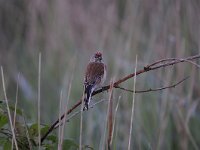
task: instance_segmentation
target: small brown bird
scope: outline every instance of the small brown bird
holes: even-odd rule
[[[98,51],[91,57],[89,64],[88,64],[86,69],[84,83],[85,95],[84,100],[85,104],[84,109],[88,110],[89,105],[92,95],[93,92],[103,84],[106,78],[106,65],[103,63],[102,58],[102,53]]]

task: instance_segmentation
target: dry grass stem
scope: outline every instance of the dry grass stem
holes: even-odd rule
[[[192,146],[193,146],[195,150],[199,150],[199,148],[191,133],[187,123],[184,119],[183,115],[179,107],[176,108],[178,108],[177,111],[178,109],[178,114],[180,118],[182,124],[184,128],[186,133],[188,135],[190,142],[191,140]]]
[[[133,97],[132,106],[131,117],[130,128],[129,135],[128,150],[132,149],[131,148],[131,140],[132,128],[133,124],[134,110],[135,96],[135,94],[134,90],[135,92],[136,80],[136,76],[134,76],[133,91]],[[136,54],[136,60],[135,73],[136,75],[137,67],[137,56]]]
[[[16,93],[15,102],[14,116],[13,123],[13,127],[15,131],[15,129],[16,115],[17,106],[18,100],[18,87],[20,74],[18,74],[17,81]],[[11,149],[13,149],[14,140],[12,137],[12,144]]]
[[[65,125],[67,116],[67,112],[66,114],[68,108],[67,108],[69,101],[71,89],[71,82],[70,82],[68,90],[67,103],[66,101],[65,115],[64,116],[62,129],[61,134],[61,147],[63,145],[64,133]]]
[[[67,95],[66,106],[64,116],[62,129],[61,134],[61,147],[63,145],[64,135],[65,124],[66,122],[67,117],[68,105],[70,97],[72,84],[73,79],[75,70],[76,62],[77,58],[76,55],[75,55],[72,60],[71,63],[74,65],[72,67],[73,69],[70,81],[69,82],[68,90]]]
[[[60,95],[59,108],[59,120],[58,129],[59,127],[58,132],[58,150],[62,150],[61,139],[61,120],[62,122],[61,118],[62,112],[61,114],[62,110],[62,94],[63,96],[62,91],[61,89]]]
[[[108,117],[108,131],[107,146],[108,150],[111,150],[111,148],[112,150],[111,145],[112,147],[111,142],[113,130],[113,95],[112,93],[110,100],[109,108]]]
[[[114,81],[112,78],[110,84],[111,85],[109,91],[109,96],[107,109],[106,116],[105,127],[103,135],[101,149],[104,150],[105,148],[105,141],[107,132],[107,128],[109,116],[110,107],[113,91],[114,82],[112,81]]]
[[[119,105],[119,101],[120,103],[121,96],[120,96],[117,102],[117,104],[115,110],[114,116],[113,120],[114,118],[113,122],[112,133],[111,138],[110,145],[112,145],[114,133],[115,128],[115,124],[116,120],[117,112]]]
[[[33,149],[32,146],[30,139],[30,137],[27,125],[24,115],[24,114],[23,110],[22,113],[24,124],[25,127],[27,140],[28,140],[29,148],[31,150]]]
[[[2,78],[3,90],[6,103],[7,110],[10,124],[11,129],[13,138],[14,140],[16,150],[18,150],[18,146],[15,133],[14,131],[14,127],[13,127],[11,115],[9,106],[6,92],[5,82],[3,68],[1,65],[1,72]]]
[[[81,108],[80,113],[81,113],[80,118],[80,129],[79,142],[79,150],[82,150],[82,135],[83,121],[83,115],[84,101],[84,96],[85,98],[84,93],[85,90],[83,90],[82,98],[81,102],[81,106],[80,110]]]
[[[39,57],[38,72],[38,109],[37,107],[38,111],[38,140],[39,150],[41,149],[41,139],[40,141],[41,137],[40,124],[40,99],[41,101],[40,96],[41,94],[40,93],[41,89],[40,91],[41,79],[41,52],[39,53]]]

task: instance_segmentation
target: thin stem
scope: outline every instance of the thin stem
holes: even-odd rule
[[[17,150],[18,150],[18,144],[17,146],[16,136],[14,131],[14,127],[13,127],[11,115],[9,106],[7,97],[5,85],[5,81],[4,76],[3,68],[1,65],[1,74],[2,76],[3,90],[6,103],[7,110],[10,124],[11,129],[13,138],[14,140],[15,145],[16,149]]]
[[[41,51],[39,54],[39,59],[38,74],[38,137],[39,141],[38,139],[39,150],[41,149],[41,140],[39,139],[41,139],[40,124],[40,99],[41,101],[40,96],[40,92],[41,78]]]
[[[31,143],[29,134],[27,124],[24,116],[24,112],[22,110],[22,114],[25,127],[27,140],[28,140],[29,148],[31,150],[33,149]]]
[[[58,150],[61,150],[62,149],[61,144],[61,118],[62,104],[62,91],[61,89],[60,95],[59,108],[59,119],[60,117],[58,127],[59,128],[58,133]]]
[[[71,61],[73,61],[71,63],[73,64],[72,69],[73,67],[72,72],[72,74],[70,79],[68,89],[67,98],[65,112],[64,116],[63,125],[61,133],[61,147],[63,144],[64,136],[64,132],[65,126],[67,115],[68,105],[70,97],[72,83],[74,75],[76,63],[77,62],[76,59],[77,59],[76,54]]]
[[[83,149],[82,148],[82,134],[83,122],[82,124],[83,120],[83,107],[84,101],[83,103],[84,99],[84,89],[83,91],[82,98],[81,109],[80,107],[81,111],[80,109],[81,114],[80,119],[80,130],[79,143],[79,150]]]
[[[111,101],[113,92],[113,84],[114,86],[113,81],[111,78],[111,81],[110,86],[111,84],[109,91],[110,91],[108,104],[107,108],[106,119],[105,124],[105,128],[103,136],[102,150],[106,149],[105,148],[104,145],[107,131],[107,127],[108,123],[109,113]]]
[[[178,114],[180,118],[181,123],[182,123],[186,133],[188,135],[190,142],[191,140],[192,146],[193,146],[195,150],[199,150],[199,148],[193,136],[192,135],[188,126],[184,119],[183,115],[180,109],[180,108],[177,109],[178,113]]]
[[[120,103],[121,96],[120,96],[117,103],[115,110],[113,124],[112,134],[110,144],[111,146],[112,144],[114,134],[115,126],[117,111],[119,106],[119,101]]]
[[[15,129],[16,115],[17,106],[18,100],[18,90],[19,78],[20,74],[18,74],[17,81],[16,93],[15,104],[14,114],[13,125],[14,131]],[[12,144],[11,149],[13,149],[14,140],[12,137]]]
[[[60,138],[61,142],[60,144],[62,147],[64,136],[64,130],[67,116],[67,112],[66,114],[68,108],[67,108],[69,100],[71,89],[71,84],[70,82],[69,86],[67,99],[65,112],[64,116],[63,125],[61,133],[61,140]]]
[[[109,105],[108,118],[108,124],[107,122],[108,126],[108,131],[107,146],[108,150],[111,150],[111,141],[113,129],[113,97],[111,94],[111,97],[109,101]]]
[[[128,150],[130,150],[131,144],[131,140],[132,128],[133,124],[134,110],[135,96],[135,92],[136,80],[136,76],[134,76],[133,92],[133,97],[132,106],[131,117],[130,128],[129,135]],[[135,73],[136,75],[137,65],[137,56],[136,54],[136,60]]]

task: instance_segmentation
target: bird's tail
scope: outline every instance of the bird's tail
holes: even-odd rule
[[[93,90],[93,85],[85,85],[85,94],[84,101],[85,103],[84,110],[86,109],[87,111],[88,109],[91,98]]]

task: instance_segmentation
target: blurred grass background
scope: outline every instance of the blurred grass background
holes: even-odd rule
[[[4,0],[0,0],[0,64],[4,67],[6,80],[7,94],[10,101],[14,103],[15,97],[17,76],[20,72],[19,88],[19,107],[23,109],[29,122],[36,122],[37,118],[37,98],[38,60],[39,52],[42,53],[41,98],[41,123],[46,124],[50,124],[57,119],[59,110],[59,99],[60,91],[63,90],[64,100],[66,104],[67,93],[70,83],[72,86],[68,108],[74,104],[82,96],[84,71],[91,55],[97,50],[103,51],[104,59],[108,66],[108,71],[107,84],[112,77],[119,78],[130,73],[134,72],[135,57],[138,55],[138,69],[150,63],[160,59],[171,57],[181,58],[200,53],[200,1],[196,0],[189,1],[187,0],[120,0],[59,0],[53,1],[31,0],[33,1],[19,0],[12,1]],[[199,103],[200,99],[200,79],[199,70],[190,64],[182,63],[174,66],[147,73],[137,78],[136,90],[160,87],[177,82],[186,76],[190,75],[190,79],[175,88],[161,91],[136,95],[135,112],[133,124],[132,143],[132,148],[137,149],[180,149],[184,150],[191,149],[200,148],[200,107]],[[116,124],[113,144],[116,149],[127,149],[132,99],[132,94],[116,89],[114,91],[114,108],[120,96],[120,103],[116,118]],[[96,149],[100,147],[105,126],[105,120],[107,105],[105,102],[84,113],[83,136],[83,143],[90,145]],[[66,131],[65,136],[74,139],[78,144],[79,134],[79,117],[76,117],[66,124]],[[109,94],[105,92],[105,94],[92,98],[96,101],[102,98],[107,99]],[[128,82],[123,83],[123,87],[133,88],[133,79]],[[3,99],[3,89],[0,85],[0,98]]]

